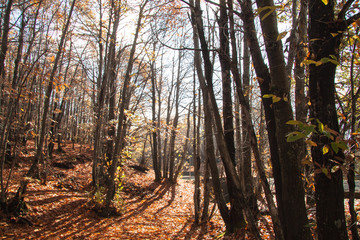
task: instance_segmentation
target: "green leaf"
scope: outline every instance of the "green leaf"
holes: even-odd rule
[[[320,60],[316,62],[315,65],[317,67],[323,64],[324,63]]]
[[[343,141],[339,141],[341,142],[338,142],[338,147],[343,150],[347,150],[348,148],[347,144]]]
[[[316,126],[314,125],[306,125],[302,127],[304,131],[304,134],[307,136],[315,131]]]
[[[329,62],[330,59],[326,57],[323,58],[319,60],[323,63],[325,63]]]
[[[317,62],[313,60],[304,60],[301,64],[301,65],[305,65],[316,64]]]
[[[296,132],[291,132],[291,133],[287,135],[287,142],[293,142],[295,141],[306,137],[303,133],[295,131]]]
[[[290,120],[286,122],[286,124],[293,125],[298,125],[302,124],[302,122],[297,120]]]
[[[341,64],[337,61],[332,59],[329,59],[329,62],[333,63],[335,65],[339,65]]]
[[[335,151],[333,152],[338,153],[339,151],[338,143],[336,142],[331,142],[331,148]]]
[[[317,119],[318,123],[318,128],[320,133],[323,133],[324,131],[324,127],[323,123],[322,123],[318,120]]]
[[[330,62],[336,65],[340,65],[340,63],[335,59],[337,58],[333,59],[335,58],[332,58],[325,57],[321,59],[320,62],[322,63],[326,63]],[[336,56],[332,55],[333,56],[335,57]]]

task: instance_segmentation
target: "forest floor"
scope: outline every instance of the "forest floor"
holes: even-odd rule
[[[154,176],[151,170],[145,174],[127,167],[126,169],[122,193],[121,214],[107,218],[101,217],[96,213],[94,203],[89,195],[91,178],[91,150],[82,148],[77,144],[74,149],[70,143],[64,149],[63,153],[55,152],[52,160],[49,164],[49,172],[46,184],[42,184],[37,180],[31,180],[28,186],[25,199],[28,209],[27,213],[24,217],[29,223],[22,224],[6,219],[0,211],[0,239],[217,239],[224,231],[223,223],[218,214],[215,214],[209,223],[200,227],[193,227],[193,181],[180,179],[177,185],[168,184],[168,182],[154,183]],[[22,177],[26,172],[34,155],[34,149],[28,147],[27,153],[21,156],[10,183],[10,192],[15,192]],[[64,166],[57,163],[66,163]]]
[[[194,226],[193,193],[194,185],[192,180],[179,179],[177,185],[164,181],[155,184],[153,170],[143,173],[128,167],[131,163],[125,164],[124,171],[123,186],[118,203],[121,214],[107,218],[99,216],[94,199],[90,193],[92,150],[76,144],[73,147],[71,143],[64,146],[64,152],[55,151],[52,159],[48,164],[48,173],[46,185],[37,180],[30,180],[24,199],[28,208],[27,213],[21,218],[7,218],[0,210],[0,239],[224,239],[224,224],[217,210],[208,223],[200,226]],[[33,144],[29,144],[20,156],[9,183],[10,195],[15,193],[22,178],[29,168],[35,152]],[[273,239],[270,216],[262,216],[259,222],[263,239]],[[313,220],[313,210],[309,209],[309,215]],[[9,174],[9,169],[5,170],[5,176]],[[357,208],[360,208],[360,202],[357,200]],[[234,236],[225,239],[238,239]]]

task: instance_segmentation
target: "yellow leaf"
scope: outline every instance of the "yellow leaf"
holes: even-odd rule
[[[279,102],[281,99],[281,98],[277,96],[274,96],[272,97],[273,103]]]
[[[328,5],[328,2],[330,1],[326,0],[322,0],[322,2],[326,5]]]
[[[278,41],[282,39],[286,36],[287,32],[288,31],[283,31],[285,32],[282,32],[278,35],[277,40]]]
[[[324,155],[329,152],[329,147],[326,145],[325,145],[322,150]]]

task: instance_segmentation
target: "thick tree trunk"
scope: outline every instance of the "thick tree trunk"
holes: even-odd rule
[[[266,11],[260,12],[260,21],[270,68],[272,95],[281,100],[272,102],[276,121],[276,138],[278,145],[281,165],[282,185],[282,203],[285,210],[283,226],[285,239],[311,239],[310,230],[307,225],[308,223],[304,197],[304,191],[301,176],[300,159],[298,157],[299,148],[298,143],[291,143],[286,141],[287,134],[294,131],[294,127],[285,123],[293,119],[293,114],[290,102],[290,82],[287,74],[281,41],[277,39],[279,35],[277,25],[277,21],[275,12],[265,17]],[[272,0],[256,0],[258,8],[269,7],[275,6]]]
[[[323,146],[330,146],[332,140],[323,135],[320,128],[317,133],[313,135],[312,140],[317,143],[317,147],[312,147],[311,151],[315,169],[315,172],[321,172],[315,174],[315,190],[316,212],[318,235],[318,240],[336,240],[348,239],[344,209],[344,201],[343,174],[341,170],[334,172],[330,171],[333,167],[344,162],[344,157],[341,150],[336,154],[332,149],[324,155],[323,150]],[[342,35],[339,31],[344,30],[340,25],[336,25],[334,13],[334,3],[330,0],[327,6],[321,1],[314,1],[309,4],[309,24],[308,32],[310,43],[310,60],[319,61],[324,58],[338,57],[339,46]],[[319,65],[310,64],[309,69],[309,93],[311,105],[310,108],[310,117],[316,119],[334,131],[339,132],[337,113],[335,103],[335,86],[334,82],[336,69],[336,64],[330,62]],[[328,175],[323,174],[325,168],[328,170]],[[336,36],[332,36],[332,33],[340,33]],[[335,164],[333,158],[337,162]]]
[[[347,176],[347,180],[349,188],[349,197],[348,204],[351,217],[350,228],[352,235],[352,240],[360,240],[360,238],[357,223],[357,213],[355,209],[355,201],[354,203],[355,195],[355,158],[354,156],[348,170]],[[355,52],[358,42],[356,38],[353,45],[352,55],[350,67],[350,76],[351,90],[350,88],[351,96],[351,132],[354,133],[356,132],[356,104],[357,98],[355,94],[354,77],[354,70]],[[355,153],[356,146],[352,146],[351,149]],[[357,35],[359,33],[360,27],[358,27],[356,31]]]

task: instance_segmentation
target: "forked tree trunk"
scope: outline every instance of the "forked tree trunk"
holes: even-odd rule
[[[234,166],[236,166],[235,157],[234,132],[233,116],[232,93],[230,74],[231,69],[230,58],[229,40],[228,19],[227,9],[226,5],[226,1],[222,0],[220,2],[220,16],[218,20],[219,28],[219,38],[220,40],[219,57],[221,68],[222,83],[223,103],[223,120],[224,136],[230,157],[232,162]],[[245,227],[243,212],[241,205],[235,195],[232,189],[235,189],[234,184],[231,178],[227,177],[227,185],[230,201],[230,221],[232,222],[232,226],[226,230],[230,232],[235,232]],[[226,174],[228,176],[228,168],[225,168]]]

